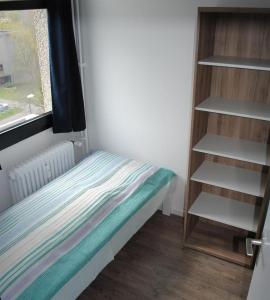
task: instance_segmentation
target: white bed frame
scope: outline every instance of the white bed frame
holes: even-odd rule
[[[113,237],[90,261],[86,266],[82,269],[56,294],[53,300],[69,300],[76,299],[88,286],[92,282],[93,282],[98,275],[114,258],[114,257],[128,241],[144,224],[158,209],[162,208],[163,214],[169,215],[171,209],[169,193],[171,184],[168,184],[160,190],[158,194],[154,197],[135,214],[131,218]]]

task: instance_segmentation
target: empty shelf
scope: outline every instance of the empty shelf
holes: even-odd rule
[[[208,193],[202,192],[196,200],[188,212],[191,214],[211,220],[232,226],[249,231],[256,232],[258,224],[259,209],[254,205],[237,201],[235,200],[223,197]]]
[[[211,57],[204,59],[200,60],[197,64],[204,65],[216,66],[225,67],[237,68],[250,69],[255,70],[270,71],[270,60],[261,59],[243,58],[227,56],[211,56]]]
[[[265,179],[261,172],[252,171],[241,168],[234,167],[207,161],[204,161],[202,165],[198,168],[194,174],[192,175],[191,180],[231,190],[255,196],[259,197],[263,197],[265,189]]]
[[[225,137],[223,136],[207,134],[199,141],[193,149],[194,151],[216,155],[225,157],[259,164],[270,166],[268,146],[269,145],[261,143],[239,139]]]
[[[209,97],[195,108],[197,110],[217,113],[224,114],[241,117],[257,119],[261,120],[270,121],[270,105],[257,103],[254,102],[242,101],[225,100],[220,97]]]
[[[227,228],[221,226],[210,224],[199,220],[196,224],[191,233],[187,239],[185,245],[193,249],[198,250],[203,252],[226,260],[232,262],[245,266],[250,266],[251,262],[251,258],[246,256],[245,239],[246,233],[238,231],[242,229],[236,229],[235,227]]]

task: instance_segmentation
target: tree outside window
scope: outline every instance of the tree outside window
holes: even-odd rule
[[[4,130],[9,127],[28,120],[51,110],[51,93],[49,63],[47,11],[43,9],[37,10],[5,11],[0,11],[0,131]]]

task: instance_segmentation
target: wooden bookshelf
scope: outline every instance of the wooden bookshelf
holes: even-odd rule
[[[220,97],[210,97],[195,107],[196,110],[201,111],[209,112],[228,115],[248,118],[262,120],[266,121],[270,121],[270,105],[262,103],[258,103],[250,101],[236,101],[232,100],[224,99]]]
[[[195,201],[189,210],[190,214],[205,218],[214,221],[229,225],[238,228],[253,232],[256,232],[258,227],[259,210],[254,204],[245,203],[235,200],[215,195],[210,193],[202,192]]]
[[[198,64],[202,65],[217,66],[231,68],[235,68],[248,69],[255,70],[270,71],[270,60],[263,59],[243,58],[239,57],[223,56],[213,56],[206,58],[199,61]]]
[[[185,245],[194,249],[249,267],[253,265],[254,259],[247,258],[242,245],[247,236],[252,236],[260,238],[265,216],[265,210],[270,192],[269,183],[269,174],[270,158],[269,154],[270,110],[270,45],[267,38],[270,34],[270,9],[234,8],[200,8],[198,14],[197,47],[192,123],[188,183],[185,204],[185,222],[184,235]],[[234,247],[237,239],[241,247]]]
[[[195,171],[191,177],[191,180],[194,181],[223,188],[258,197],[263,197],[265,190],[265,184],[266,180],[265,176],[260,172],[237,167],[229,166],[223,164],[219,164],[207,161],[204,161],[200,167]]]
[[[270,166],[270,157],[268,144],[264,143],[260,143],[247,140],[231,138],[218,135],[207,134],[193,147],[193,151],[195,151],[215,155],[248,162],[263,165]]]
[[[193,249],[216,257],[222,259],[247,267],[251,266],[252,258],[245,256],[245,241],[243,237],[248,233],[244,230],[240,230],[234,227],[231,228],[220,226],[220,223],[210,222],[212,223],[206,222],[206,219],[202,219],[196,223],[191,233],[188,237],[186,242],[188,246]]]

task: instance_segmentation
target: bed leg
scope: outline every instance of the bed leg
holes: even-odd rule
[[[162,213],[165,215],[170,216],[172,212],[172,201],[174,193],[175,193],[177,181],[174,179],[166,185],[168,185],[168,190],[162,204]]]
[[[171,202],[169,198],[167,197],[166,197],[163,202],[162,207],[162,213],[165,215],[170,216],[171,212]]]

